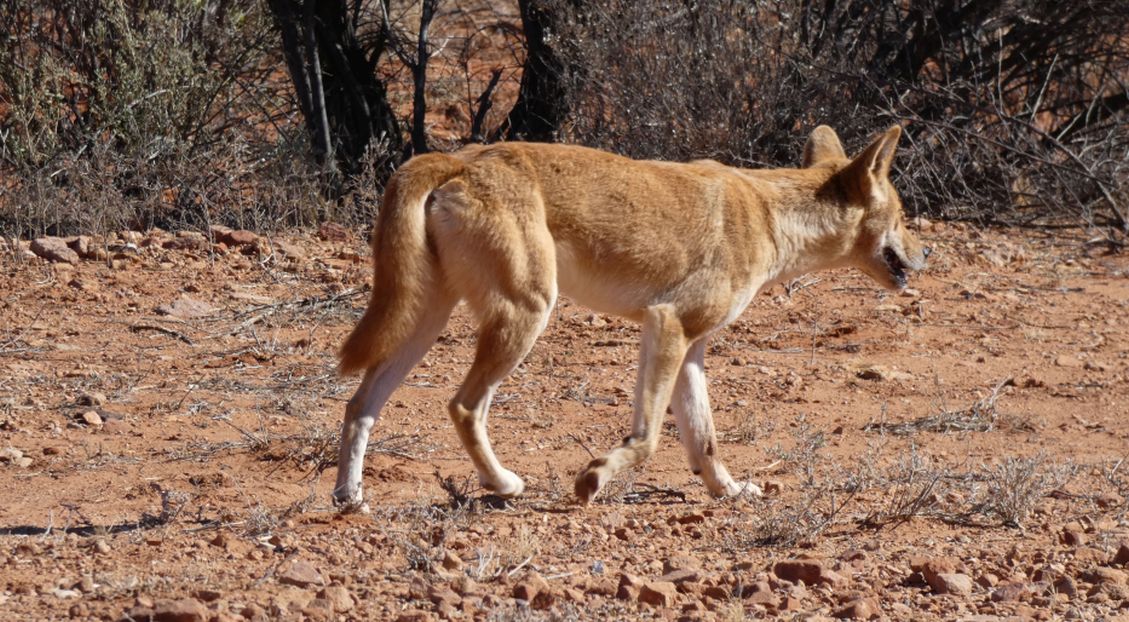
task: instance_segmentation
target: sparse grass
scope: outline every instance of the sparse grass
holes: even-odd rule
[[[866,431],[905,436],[923,432],[947,433],[963,431],[980,432],[988,432],[997,429],[1002,416],[997,409],[997,403],[1005,387],[1014,386],[1013,378],[1008,378],[995,385],[986,396],[973,402],[969,407],[958,410],[948,410],[942,407],[939,413],[907,421],[894,423],[883,421],[868,423],[862,428]],[[1030,424],[1016,421],[1009,424],[1012,429],[1030,429]],[[883,408],[883,420],[885,415]]]

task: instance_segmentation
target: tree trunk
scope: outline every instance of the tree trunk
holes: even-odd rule
[[[560,10],[548,7],[540,0],[519,0],[519,4],[527,50],[523,68],[518,98],[505,121],[495,134],[494,139],[525,140],[543,142],[553,142],[569,111],[564,80],[567,68],[550,43],[550,37],[556,31],[562,17]],[[578,10],[582,4],[582,0],[572,0],[571,5]]]

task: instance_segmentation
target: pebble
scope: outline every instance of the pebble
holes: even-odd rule
[[[1117,552],[1111,562],[1114,565],[1129,565],[1129,542],[1121,542]]]
[[[165,600],[157,601],[152,610],[152,621],[157,622],[206,622],[209,618],[209,613],[206,607],[196,599],[186,598],[177,600]]]
[[[619,577],[619,584],[616,593],[616,599],[632,601],[637,600],[643,583],[638,577],[625,573],[621,573]]]
[[[278,577],[279,583],[286,585],[291,585],[299,587],[307,587],[324,584],[324,580],[316,568],[308,562],[300,560],[295,560],[279,572]]]
[[[849,601],[842,607],[835,612],[834,617],[842,619],[868,620],[877,618],[882,614],[876,598],[860,598]]]
[[[822,561],[815,559],[794,559],[777,562],[773,567],[773,572],[779,579],[794,583],[802,581],[805,585],[814,585],[820,583],[835,585],[845,582],[845,578],[833,571],[824,567]]]
[[[219,310],[207,303],[188,296],[181,296],[171,303],[158,306],[155,311],[159,315],[163,315],[181,319],[192,319],[204,317],[214,314]]]
[[[98,427],[103,425],[104,421],[97,411],[92,410],[83,412],[80,416],[81,422],[92,427]]]
[[[966,595],[971,594],[973,586],[972,578],[966,574],[958,573],[940,573],[931,576],[929,583],[930,587],[938,594]]]
[[[329,605],[332,610],[337,613],[344,613],[353,609],[355,605],[355,600],[347,588],[339,585],[333,585],[325,588],[318,593],[318,598],[324,599]]]
[[[514,586],[512,593],[514,598],[522,600],[532,604],[538,595],[548,590],[549,586],[545,579],[539,574],[534,572],[528,574]]]
[[[677,589],[674,583],[667,581],[655,581],[644,585],[640,587],[638,599],[641,602],[659,607],[669,607],[673,605],[677,598]]]

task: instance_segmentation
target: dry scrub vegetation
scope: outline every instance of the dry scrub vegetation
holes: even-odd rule
[[[1124,414],[1129,385],[1125,243],[1129,171],[1129,12],[1116,2],[800,0],[757,2],[252,0],[0,0],[0,491],[0,617],[98,619],[490,620],[855,618],[922,619],[1116,619],[1129,605],[1129,472]],[[562,302],[543,340],[501,389],[490,418],[497,451],[527,481],[526,495],[508,502],[483,494],[443,412],[473,353],[474,331],[463,310],[391,401],[373,436],[365,479],[373,514],[341,517],[328,503],[343,406],[353,385],[335,376],[333,353],[359,312],[370,278],[364,234],[388,174],[410,154],[507,139],[559,140],[655,159],[711,158],[740,166],[795,165],[806,130],[822,122],[836,127],[851,148],[888,123],[907,124],[896,181],[934,254],[931,267],[903,296],[880,293],[854,272],[819,275],[776,289],[710,344],[711,395],[728,464],[769,493],[762,499],[709,499],[684,463],[673,424],[656,459],[612,482],[590,509],[572,504],[572,477],[593,451],[623,438],[637,358],[638,329]],[[29,256],[27,237],[78,234],[82,260],[52,264]]]

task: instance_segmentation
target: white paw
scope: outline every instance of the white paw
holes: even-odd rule
[[[359,486],[352,492],[346,490],[342,491],[335,490],[332,495],[333,504],[341,514],[357,513],[366,514],[370,513],[370,508],[363,498],[363,493]]]
[[[492,481],[480,477],[480,484],[485,488],[497,495],[506,498],[518,496],[524,491],[524,483],[522,479],[514,473],[502,468]]]
[[[724,497],[737,497],[742,496],[755,497],[759,497],[763,496],[763,489],[758,485],[752,482],[746,481],[735,481],[731,480],[724,487],[717,496]]]

